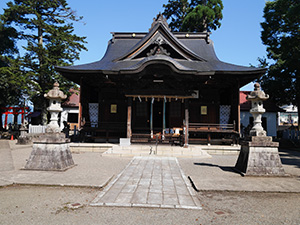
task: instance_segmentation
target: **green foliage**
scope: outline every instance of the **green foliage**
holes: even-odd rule
[[[16,39],[18,35],[16,30],[14,28],[5,26],[0,20],[0,55],[11,55],[18,52],[16,47],[15,44],[15,39]],[[4,66],[3,61],[2,59],[2,64],[0,64],[0,66]]]
[[[24,87],[25,76],[22,76],[21,72],[19,69],[18,64],[18,60],[14,60],[9,58],[10,57],[2,57],[2,62],[5,62],[6,66],[0,67],[0,75],[1,73],[0,80],[0,107],[14,105],[18,105],[22,100],[23,91]]]
[[[14,28],[5,26],[4,24],[0,22],[0,76],[0,107],[12,105],[18,105],[22,97],[23,92],[21,87],[24,83],[24,77],[20,75],[18,64],[18,59],[15,60],[12,58],[14,54],[18,52],[15,43],[15,39],[18,37],[17,32]]]
[[[2,21],[6,24],[16,28],[18,32],[19,39],[23,40],[27,43],[23,48],[25,53],[22,56],[18,64],[21,70],[22,75],[26,77],[26,79],[31,81],[28,85],[28,89],[27,93],[34,104],[36,108],[41,108],[44,112],[47,105],[43,95],[52,88],[55,81],[58,81],[62,90],[67,93],[70,87],[75,85],[64,78],[54,70],[54,66],[64,66],[72,64],[74,61],[79,59],[79,54],[81,50],[87,50],[84,45],[86,43],[85,38],[73,34],[74,29],[73,22],[80,21],[82,17],[77,17],[74,11],[72,11],[65,0],[15,0],[7,3],[8,7],[1,16]]]
[[[191,32],[199,32],[215,30],[221,26],[220,20],[223,18],[222,12],[223,8],[222,0],[190,0],[192,1],[184,0],[169,0],[167,4],[162,6],[165,8],[163,14],[167,19],[171,19],[169,25],[172,31]]]
[[[270,95],[273,98],[280,104],[289,104],[291,103],[297,105],[300,109],[300,13],[300,0],[278,0],[274,1],[267,1],[264,10],[264,18],[265,20],[261,25],[263,29],[261,35],[262,42],[267,46],[267,55],[269,59],[271,59],[267,73],[261,80],[262,86]]]

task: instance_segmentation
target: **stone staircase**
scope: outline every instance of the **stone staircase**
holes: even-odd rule
[[[72,142],[71,144],[70,142],[70,151],[73,153],[93,152],[102,153],[113,147],[116,144],[104,143],[76,143]]]
[[[199,147],[194,147],[184,148],[179,146],[161,145],[155,146],[157,145],[138,145],[122,146],[116,145],[111,148],[102,154],[102,156],[132,157],[135,156],[143,156],[176,157],[199,158],[207,158],[211,157],[207,152],[203,150]]]
[[[194,158],[205,157],[210,157],[210,155],[219,154],[217,155],[235,154],[239,154],[240,150],[240,146],[238,145],[230,146],[226,145],[189,145],[188,149],[178,146],[173,146],[165,144],[160,144],[156,147],[155,143],[143,144],[132,144],[128,146],[120,146],[119,144],[101,143],[70,143],[70,149],[72,153],[78,153],[91,152],[102,153],[102,156],[121,157],[146,156],[155,156],[178,157]]]

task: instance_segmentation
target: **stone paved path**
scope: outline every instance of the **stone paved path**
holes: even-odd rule
[[[174,157],[134,157],[124,170],[118,175],[114,181],[110,184],[96,197],[91,204],[93,206],[113,206],[136,207],[149,207],[170,208],[201,209],[200,203],[195,194],[195,192],[186,176],[183,173],[176,158]]]
[[[13,160],[10,147],[9,142],[8,140],[0,140],[0,171],[9,171],[14,170]]]

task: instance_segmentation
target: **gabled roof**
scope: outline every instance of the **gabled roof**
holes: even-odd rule
[[[160,13],[154,21],[148,33],[113,33],[113,37],[108,44],[107,50],[104,56],[101,60],[91,63],[81,65],[64,67],[56,67],[56,69],[66,77],[78,83],[81,76],[86,76],[90,74],[134,74],[139,73],[147,66],[155,64],[166,64],[174,71],[181,74],[202,75],[227,75],[237,76],[241,81],[241,86],[262,75],[266,69],[241,66],[222,62],[216,56],[212,42],[209,38],[209,33],[184,33],[180,32],[174,33],[170,32],[166,21]]]
[[[70,88],[69,92],[72,93],[67,100],[62,103],[62,107],[66,108],[67,107],[75,107],[75,108],[79,107],[80,92],[79,90],[71,89]]]
[[[128,60],[138,58],[139,56],[143,58],[144,55],[150,56],[161,55],[166,55],[171,57],[169,58],[177,58],[187,60],[193,60],[206,61],[203,59],[188,48],[175,37],[163,23],[156,23],[145,37],[134,46],[123,56],[115,61],[124,60]],[[165,49],[164,50],[163,45],[168,46],[172,49],[171,50],[178,54],[178,56],[173,55]],[[150,45],[154,45],[154,48],[144,54],[147,49]],[[157,51],[160,50],[160,52]]]
[[[249,101],[246,99],[247,95],[249,95],[251,91],[240,91],[240,110],[243,111],[247,111],[249,112],[251,108],[251,101]],[[275,104],[275,102],[270,99],[267,100],[263,102],[263,106],[266,110],[266,112],[281,112],[285,111],[283,110]]]

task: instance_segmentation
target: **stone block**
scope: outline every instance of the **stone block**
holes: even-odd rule
[[[57,133],[59,134],[44,134],[39,137],[41,138],[35,138],[33,142],[32,152],[24,168],[24,169],[29,170],[57,171],[64,171],[74,166],[74,163],[69,146],[69,139],[64,138],[64,134]]]
[[[267,146],[252,146],[250,143],[242,145],[240,154],[236,163],[235,168],[237,170],[245,175],[260,176],[284,176],[285,174],[284,169],[283,169],[276,144],[271,144]]]
[[[19,138],[18,136],[17,144],[22,145],[27,145],[32,144],[32,138],[29,136],[20,136]]]
[[[130,146],[131,145],[130,138],[120,138],[120,146]]]
[[[262,143],[260,142],[269,142],[267,143],[272,142],[272,137],[266,136],[252,136],[251,138],[252,142],[258,143],[258,142]]]

